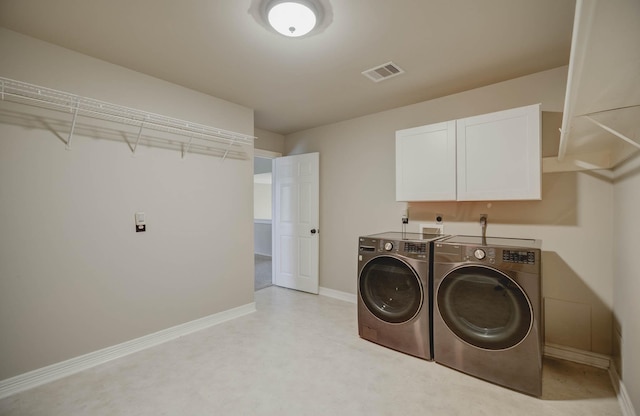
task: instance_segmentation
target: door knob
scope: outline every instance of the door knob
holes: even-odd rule
[[[315,234],[320,230],[315,229],[311,229],[311,234]]]

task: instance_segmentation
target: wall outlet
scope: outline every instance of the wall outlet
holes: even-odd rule
[[[146,230],[146,226],[145,213],[143,212],[136,212],[135,215],[135,228],[136,232],[145,232]]]

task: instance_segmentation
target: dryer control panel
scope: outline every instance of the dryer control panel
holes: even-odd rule
[[[480,247],[466,246],[464,260],[485,260],[492,264],[495,263],[496,257],[496,249],[492,247]]]
[[[535,273],[540,271],[541,263],[541,251],[537,249],[530,249],[522,247],[501,247],[477,245],[469,245],[453,244],[445,242],[435,242],[434,247],[434,263],[482,264],[506,270],[510,270]]]
[[[536,252],[516,249],[507,249],[492,247],[486,247],[464,246],[464,251],[463,260],[468,261],[480,261],[487,262],[494,265],[496,262],[535,265],[536,263]]]

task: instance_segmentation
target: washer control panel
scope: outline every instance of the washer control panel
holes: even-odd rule
[[[397,254],[417,258],[427,258],[429,253],[429,242],[425,241],[413,241],[393,240],[381,238],[376,238],[360,237],[359,242],[359,251],[360,255],[367,253],[384,253]]]
[[[523,264],[535,264],[535,252],[531,251],[507,250],[503,250],[502,257],[503,262]]]

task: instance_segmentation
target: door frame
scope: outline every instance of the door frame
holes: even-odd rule
[[[254,153],[253,158],[275,159],[283,156],[282,153],[265,150],[259,149],[254,149]],[[275,247],[272,243],[272,285],[274,282],[274,278],[275,278],[274,274],[273,259],[276,255],[275,251]],[[274,209],[274,200],[273,202],[274,188],[272,183],[272,190],[271,188],[272,196],[272,213]],[[273,239],[273,218],[271,224],[271,229],[272,237]],[[254,239],[255,241],[255,234]]]

